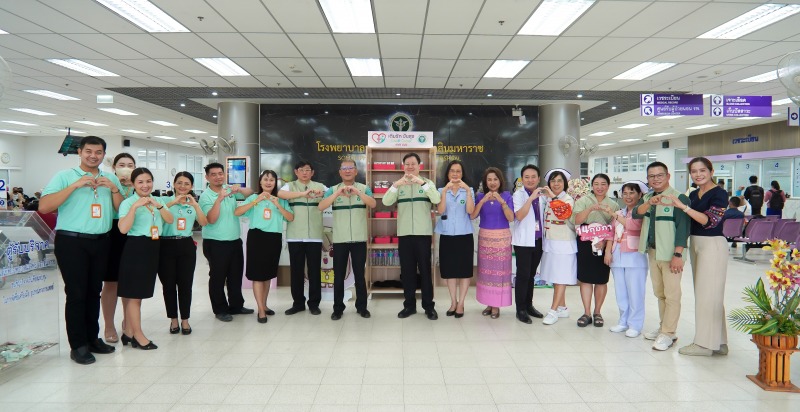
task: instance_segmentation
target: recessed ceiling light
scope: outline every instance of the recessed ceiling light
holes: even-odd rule
[[[380,62],[380,60],[376,58],[346,58],[346,63],[352,75],[352,76],[373,77],[378,77],[382,76],[382,72]]]
[[[185,103],[181,103],[180,106],[182,107],[186,107],[186,104]]]
[[[219,93],[215,91],[211,93],[213,97],[214,96],[217,96],[218,94]]]
[[[641,80],[656,74],[672,67],[676,65],[676,63],[648,62],[644,62],[621,74],[613,78],[617,80]]]
[[[32,109],[22,108],[11,108],[11,110],[37,115],[44,116],[51,116],[56,115],[51,113],[50,113]]]
[[[703,39],[737,39],[748,34],[800,12],[800,5],[772,4],[764,4],[717,27],[697,37]]]
[[[588,139],[584,138],[580,138],[580,141],[585,141]]]
[[[320,0],[320,4],[331,28],[331,31],[335,33],[375,33],[375,25],[373,19],[373,13],[370,0]]]
[[[199,144],[198,142],[194,141],[190,141],[186,140],[188,141],[181,141],[182,143],[193,144]]]
[[[99,122],[87,121],[84,120],[80,121],[76,121],[74,122],[85,124],[87,125],[100,127],[103,126],[107,126],[106,124],[98,123]]]
[[[77,59],[46,59],[50,62],[68,69],[76,71],[94,77],[118,77],[118,75],[114,73],[82,61]]]
[[[189,32],[189,30],[169,15],[147,0],[95,0],[117,14],[146,31],[151,32]]]
[[[401,93],[396,93],[396,96],[401,96]]]
[[[487,93],[487,97],[493,97],[493,94],[489,93],[488,95]]]
[[[636,138],[633,138],[629,139],[625,139],[618,141],[621,143],[625,143],[630,142],[643,140],[641,139]]]
[[[531,62],[527,60],[496,60],[488,70],[484,76],[486,78],[513,78]]]
[[[774,106],[779,105],[783,105],[792,103],[792,100],[788,98],[780,100],[773,100],[772,105]]]
[[[308,96],[310,94],[308,92],[304,92],[303,94],[304,96]]]
[[[629,124],[624,126],[620,126],[619,128],[628,129],[632,129],[648,126],[648,124],[644,124],[632,123],[634,124]]]
[[[113,104],[114,100],[114,96],[112,95],[96,95],[96,102],[99,104]]]
[[[194,58],[195,61],[203,65],[217,74],[221,76],[249,76],[250,74],[231,60],[227,58]]]
[[[667,132],[661,132],[663,133],[659,133],[648,135],[648,137],[658,137],[670,135],[674,134],[675,133]]]
[[[211,116],[216,119],[218,116],[216,115]]]
[[[147,121],[161,126],[176,126],[178,125],[165,121],[155,120],[157,121]]]
[[[695,130],[710,128],[718,126],[718,124],[703,124],[705,125],[701,125],[692,127],[689,127],[686,129]]]
[[[166,140],[176,140],[176,138],[168,136],[158,135],[154,136],[152,137],[154,137]]]
[[[80,99],[62,94],[46,90],[23,90],[26,92],[42,96],[60,100],[80,100]]]
[[[25,132],[15,130],[5,129],[0,129],[0,133],[7,133],[20,134],[24,134]]]
[[[148,132],[142,131],[141,131],[133,129],[122,129],[121,131],[129,133],[138,134],[144,134]]]
[[[584,96],[582,94],[578,94],[577,97],[577,98],[581,98]]]
[[[612,110],[616,110],[618,108],[616,106],[612,106],[611,108]]]
[[[191,129],[186,129],[188,130],[183,130],[190,133],[201,134],[207,134],[207,132],[201,130]]]
[[[97,108],[100,110],[111,113],[124,116],[134,116],[138,115],[138,114],[123,110],[114,108]]]
[[[1,122],[12,124],[27,126],[38,126],[35,124],[25,122],[8,120],[7,121],[3,121]]]
[[[590,136],[603,136],[615,133],[613,132],[596,132],[589,135]]]
[[[740,82],[746,82],[761,83],[771,81],[777,79],[777,70],[771,70],[771,71],[744,79],[737,81]]]
[[[614,143],[602,143],[597,145],[600,147],[605,147],[614,145]]]
[[[565,30],[587,10],[591,7],[594,2],[593,0],[545,0],[539,6],[534,13],[523,26],[517,34],[522,35],[558,36]]]
[[[663,116],[655,117],[658,119],[667,120],[672,119],[676,119],[684,116],[682,115],[671,115],[667,116]]]

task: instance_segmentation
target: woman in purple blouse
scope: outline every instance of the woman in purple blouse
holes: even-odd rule
[[[484,172],[482,180],[483,192],[477,195],[475,206],[471,215],[472,220],[480,215],[478,243],[478,275],[476,283],[476,296],[478,301],[488,307],[481,313],[496,320],[499,316],[499,308],[512,305],[511,281],[512,267],[511,261],[512,251],[511,241],[512,237],[509,227],[509,222],[513,221],[514,215],[512,207],[513,202],[511,194],[505,190],[505,181],[502,173],[498,168],[490,167]]]

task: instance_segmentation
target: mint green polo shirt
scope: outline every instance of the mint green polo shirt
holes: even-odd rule
[[[159,210],[153,207],[152,212],[146,207],[143,206],[136,209],[133,224],[127,234],[129,236],[151,236],[151,226],[158,226],[159,236],[163,235],[164,222]],[[141,197],[135,193],[132,196],[122,202],[119,209],[119,217],[123,218],[128,215],[133,205]],[[164,205],[163,200],[157,197],[154,197],[158,203]]]
[[[197,217],[197,213],[192,205],[181,203],[168,207],[174,218],[173,224],[165,224],[163,229],[162,236],[192,236],[192,229]],[[186,220],[184,230],[178,230],[178,221],[181,217]],[[161,197],[160,199],[165,205],[174,200],[174,195],[169,197]]]
[[[56,230],[61,230],[91,234],[102,234],[110,231],[115,212],[111,190],[105,187],[97,187],[97,198],[94,189],[84,186],[73,191],[69,196],[58,208],[58,214]],[[50,181],[42,191],[42,197],[59,192],[75,182],[85,175],[93,175],[76,167],[58,172]],[[100,171],[97,177],[106,177],[118,187],[120,186],[118,178],[112,173]],[[101,208],[101,218],[92,218],[92,204],[99,204]]]
[[[208,239],[222,241],[231,241],[239,239],[241,234],[239,218],[233,214],[237,206],[236,200],[230,196],[226,196],[220,205],[220,210],[218,220],[213,224],[210,222],[202,228],[202,235],[204,239]],[[198,202],[203,212],[207,215],[218,197],[218,193],[209,188],[202,193]],[[227,189],[227,185],[223,185],[223,190]]]
[[[285,219],[277,207],[270,200],[262,200],[243,215],[249,218],[249,229],[258,229],[265,232],[278,233],[283,233],[283,226]],[[287,200],[279,199],[279,204],[286,210],[291,213],[293,212]],[[253,194],[243,201],[249,203],[253,202],[259,195]],[[270,210],[270,219],[264,218],[266,208]]]
[[[123,197],[123,201],[129,198],[135,194],[135,191],[133,187],[128,187],[124,185],[120,183],[117,184],[117,188],[120,192]],[[113,217],[115,220],[119,219],[119,214],[115,209]]]

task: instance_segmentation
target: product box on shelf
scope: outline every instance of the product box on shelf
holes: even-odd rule
[[[395,162],[373,162],[372,165],[372,169],[375,170],[396,170],[396,166]]]
[[[395,236],[391,237],[391,243],[394,244],[398,244],[399,242],[399,237]]]
[[[391,243],[391,237],[389,236],[377,236],[373,238],[373,243],[378,244],[387,244]]]
[[[374,215],[375,218],[388,218],[392,217],[392,212],[388,211],[384,211],[386,212],[375,212]]]

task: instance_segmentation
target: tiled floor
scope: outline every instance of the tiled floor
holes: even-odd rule
[[[157,351],[142,351],[118,344],[115,355],[99,355],[96,365],[80,366],[70,362],[64,332],[60,346],[0,374],[0,411],[76,410],[85,411],[146,410],[361,411],[624,411],[633,410],[800,411],[800,394],[764,393],[744,376],[756,372],[757,351],[746,335],[730,330],[730,354],[725,357],[700,358],[679,356],[676,348],[692,342],[694,298],[690,271],[684,275],[683,309],[676,347],[664,353],[651,350],[649,341],[628,338],[593,326],[581,329],[575,325],[580,305],[577,288],[568,288],[567,299],[574,315],[551,326],[522,324],[514,319],[511,308],[504,309],[497,321],[480,315],[481,309],[471,290],[464,319],[443,316],[448,306],[446,288],[437,288],[439,321],[428,321],[421,313],[403,321],[395,318],[402,305],[399,297],[380,297],[370,301],[371,319],[357,317],[351,304],[341,322],[330,321],[331,302],[323,302],[323,316],[311,316],[307,311],[289,318],[281,313],[290,306],[288,288],[281,288],[271,296],[270,306],[279,312],[264,325],[257,323],[254,315],[236,317],[230,324],[214,320],[207,297],[207,264],[199,256],[190,336],[169,335],[159,285],[155,297],[143,303],[144,329],[159,346]],[[756,266],[729,260],[726,307],[741,306],[740,290],[767,267],[767,252],[753,250],[749,255],[760,259]],[[612,287],[603,311],[608,327],[616,323],[617,311]],[[657,325],[656,301],[648,291],[646,331]],[[551,289],[535,291],[535,306],[545,310],[551,299]],[[795,356],[794,382],[800,383],[800,356]],[[247,306],[254,307],[250,290],[246,290]]]

